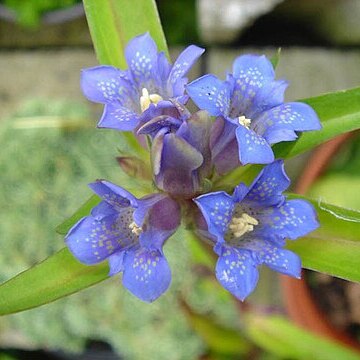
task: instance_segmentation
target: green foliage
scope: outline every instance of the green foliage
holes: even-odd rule
[[[174,0],[170,1],[166,0],[157,0],[157,4],[162,22],[164,31],[169,45],[187,45],[190,43],[198,43],[197,25],[196,8],[195,0]]]
[[[360,256],[360,212],[305,198],[313,204],[317,213],[320,224],[319,228],[308,236],[295,241],[289,241],[287,247],[293,251],[300,255],[304,267],[353,281],[360,281],[360,270],[358,266],[358,260]],[[292,195],[293,198],[299,198],[299,195]]]
[[[68,7],[81,1],[77,0],[34,0],[30,1],[18,0],[3,0],[4,4],[5,5],[16,12],[17,16],[17,20],[21,26],[33,28],[40,25],[41,17],[43,14],[49,11],[61,9]]]
[[[267,316],[263,314],[259,315],[255,314],[247,314],[246,319],[246,332],[249,337],[253,341],[260,347],[275,355],[281,359],[288,359],[301,360],[305,359],[320,360],[340,360],[338,359],[354,360],[359,359],[359,355],[351,350],[333,341],[324,338],[297,327],[284,318],[279,316]]]

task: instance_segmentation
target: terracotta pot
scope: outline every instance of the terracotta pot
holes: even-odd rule
[[[327,319],[325,314],[318,307],[304,278],[299,280],[286,276],[281,276],[281,283],[286,309],[291,319],[300,326],[320,335],[327,337],[350,347],[360,352],[360,344],[343,332],[335,328]],[[298,181],[295,191],[300,194],[304,194],[327,167],[333,157],[338,151],[341,146],[354,134],[346,133],[327,142],[317,148],[314,152]]]

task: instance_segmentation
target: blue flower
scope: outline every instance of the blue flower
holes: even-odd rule
[[[264,168],[249,188],[241,183],[236,187],[232,196],[222,191],[206,194],[198,197],[194,200],[200,209],[208,227],[208,236],[214,243],[214,250],[219,256],[216,267],[216,276],[219,282],[229,291],[239,299],[244,300],[255,288],[258,278],[257,265],[264,264],[278,272],[299,278],[301,271],[301,261],[297,255],[283,248],[286,239],[294,239],[303,236],[317,228],[318,224],[313,207],[305,201],[297,199],[288,201],[282,193],[289,186],[290,182],[284,171],[283,162],[279,160]]]
[[[108,259],[110,268],[110,276],[123,271],[123,285],[132,293],[143,301],[152,302],[168,289],[171,281],[171,271],[162,249],[164,243],[176,230],[180,222],[180,212],[178,204],[164,194],[155,194],[139,199],[120,187],[107,181],[101,180],[89,185],[92,190],[103,199],[100,204],[93,208],[90,215],[83,218],[71,228],[66,237],[66,243],[73,255],[81,262],[88,265],[96,264]]]
[[[179,122],[179,119],[163,116],[158,117],[151,120],[139,129],[139,134],[148,134],[153,137],[151,152],[152,167],[155,183],[158,188],[172,195],[184,199],[190,199],[198,194],[202,189],[204,180],[211,170],[211,157],[209,143],[212,121],[209,115],[206,111],[199,111],[185,120]]]
[[[223,125],[223,134],[217,137],[217,141],[213,149],[213,156],[216,167],[216,158],[221,156],[222,151],[232,151],[231,144],[237,144],[238,160],[244,165],[249,163],[268,164],[275,160],[271,145],[283,141],[291,141],[297,138],[296,131],[316,130],[321,128],[318,117],[311,107],[306,104],[297,102],[284,103],[284,93],[288,83],[284,81],[274,81],[275,74],[272,64],[265,56],[244,55],[237,58],[233,64],[233,73],[228,75],[226,81],[222,81],[213,75],[206,75],[192,82],[186,86],[187,92],[199,108],[207,110],[212,116],[223,117],[227,124]],[[221,166],[227,170],[237,165],[233,163],[226,167]]]
[[[158,53],[156,45],[148,32],[133,39],[127,45],[125,53],[128,69],[123,71],[112,66],[99,66],[83,70],[81,77],[81,83],[82,91],[89,100],[105,104],[104,112],[97,126],[126,131],[133,130],[141,123],[161,114],[162,110],[168,108],[173,108],[172,100],[182,103],[186,102],[188,98],[184,93],[184,87],[187,82],[185,76],[193,64],[205,50],[193,45],[186,48],[179,56],[175,63],[171,66],[163,52]]]

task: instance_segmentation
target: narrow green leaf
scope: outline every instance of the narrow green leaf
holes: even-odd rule
[[[293,242],[288,242],[287,248],[298,254],[301,258],[303,267],[309,269],[317,271],[354,282],[360,282],[360,270],[359,266],[360,250],[360,242],[356,242],[333,239],[322,239],[310,237],[306,237]]]
[[[324,203],[301,196],[291,194],[288,198],[298,198],[305,199],[313,204],[316,210],[320,224],[319,228],[307,237],[294,241],[288,241],[287,248],[297,253],[302,258],[303,267],[321,272],[352,281],[360,281],[360,267],[358,266],[360,255],[360,212]]]
[[[124,55],[124,50],[126,45],[129,40],[138,35],[149,31],[158,46],[159,50],[163,51],[168,54],[167,47],[156,6],[155,0],[138,0],[134,1],[124,0],[105,0],[101,1],[95,0],[83,0],[88,23],[93,42],[97,55],[99,63],[112,65],[122,69],[126,68],[126,63]]]
[[[19,274],[15,277],[0,285],[0,315],[10,314],[33,308],[48,303],[86,288],[107,278],[108,268],[106,262],[96,266],[87,266],[83,265],[76,260],[66,247],[42,262],[27,270]]]
[[[251,345],[239,331],[221,325],[211,318],[202,314],[196,313],[184,302],[182,302],[182,307],[190,325],[193,329],[203,340],[211,351],[216,354],[225,356],[244,355],[248,354],[251,348]]]
[[[270,62],[271,62],[275,70],[278,65],[280,59],[281,51],[281,47],[279,47],[274,55],[270,58]]]
[[[253,314],[249,314],[245,317],[247,325],[245,328],[248,335],[258,346],[282,358],[298,360],[308,359],[317,360],[340,360],[338,359],[354,360],[359,359],[359,354],[335,342],[304,330],[294,325],[283,317],[277,316],[269,316]]]

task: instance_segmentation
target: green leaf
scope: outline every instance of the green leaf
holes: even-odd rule
[[[275,70],[278,65],[280,59],[281,51],[281,47],[279,47],[276,52],[270,59],[271,64],[272,64],[274,68]]]
[[[338,277],[352,281],[360,281],[360,269],[358,265],[360,256],[360,212],[324,203],[301,196],[297,195],[289,195],[289,198],[298,198],[305,199],[313,204],[316,210],[320,224],[319,228],[308,236],[295,241],[288,241],[287,248],[297,253],[302,258],[303,267],[322,272]]]
[[[298,139],[292,142],[284,142],[274,145],[273,148],[276,158],[290,158],[312,149],[317,146],[338,135],[355,130],[360,128],[360,87],[354,89],[346,90],[327,94],[307,99],[301,101],[306,103],[313,107],[317,113],[321,121],[323,126],[322,130],[301,133]],[[241,181],[245,182],[254,178],[261,168],[259,165],[248,165],[244,167],[239,167],[219,178],[214,185],[215,189],[223,189],[230,190]]]
[[[95,0],[83,0],[87,19],[91,35],[98,59],[99,63],[111,65],[121,68],[126,68],[126,63],[124,53],[125,46],[129,40],[138,35],[148,31],[156,43],[160,51],[164,51],[167,55],[168,53],[166,42],[154,0],[139,0],[135,1],[123,0],[105,0],[101,1]]]
[[[201,337],[208,347],[211,352],[216,354],[229,356],[233,355],[247,355],[251,349],[251,345],[239,331],[221,325],[211,318],[202,314],[196,313],[184,302],[181,302],[182,308],[190,325],[197,334]]]
[[[69,251],[65,248],[49,258],[0,285],[0,315],[10,314],[33,308],[48,303],[86,288],[107,278],[108,274],[108,267],[106,263],[95,266],[85,266],[78,262]]]
[[[267,316],[263,314],[259,315],[255,314],[247,314],[245,318],[247,326],[245,328],[248,336],[260,347],[281,358],[300,360],[306,359],[319,360],[338,360],[340,359],[353,360],[359,359],[359,354],[335,342],[307,331],[296,326],[284,318],[279,316]]]

